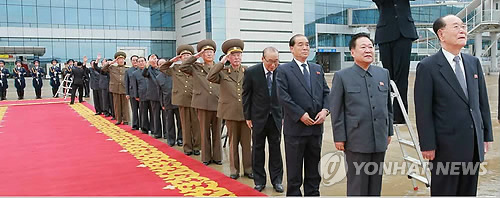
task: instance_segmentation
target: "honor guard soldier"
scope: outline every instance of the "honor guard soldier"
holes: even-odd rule
[[[138,61],[138,56],[136,55],[132,55],[130,59],[132,64],[132,67],[131,67],[126,70],[126,74],[124,78],[125,85],[126,89],[126,97],[130,102],[130,104],[132,112],[132,129],[134,130],[138,130],[139,123],[138,114],[139,103],[138,102],[133,96],[132,98],[130,93],[133,88],[132,85],[131,81],[133,73],[137,70],[138,64],[137,59]]]
[[[23,66],[22,68],[22,64],[21,60],[16,60],[15,63],[16,67],[13,70],[13,75],[15,75],[15,81],[14,83],[17,90],[18,100],[20,100],[24,99],[24,91],[25,85],[26,87],[25,80],[26,71]]]
[[[58,63],[59,62],[55,59],[54,58],[51,62],[52,66],[49,68],[50,84],[50,85],[52,88],[53,97],[58,97],[56,95],[60,85],[60,79],[59,74],[63,73],[62,72],[61,67],[57,65]]]
[[[201,143],[201,138],[198,119],[194,108],[191,107],[192,94],[193,90],[192,77],[184,73],[180,69],[181,64],[172,64],[175,62],[179,61],[184,61],[194,53],[194,48],[189,45],[180,45],[176,51],[177,56],[165,63],[160,67],[160,71],[173,77],[172,104],[178,106],[179,108],[181,120],[183,141],[184,141],[183,150],[186,155],[200,155]]]
[[[219,98],[219,85],[208,81],[206,78],[210,70],[214,65],[214,58],[216,47],[216,43],[212,40],[203,40],[198,43],[197,48],[198,53],[190,57],[182,63],[180,70],[193,77],[193,96],[191,102],[191,107],[196,109],[200,125],[201,135],[202,162],[206,165],[213,163],[221,165],[222,163],[221,131],[221,119],[217,117],[217,106]],[[196,62],[196,60],[202,56],[203,63]]]
[[[10,75],[10,73],[6,67],[5,69],[5,62],[2,60],[0,60],[0,100],[6,100],[6,96],[8,87],[8,79],[7,79]]]
[[[113,100],[115,117],[117,121],[114,125],[118,125],[123,122],[124,126],[128,124],[129,116],[129,108],[125,90],[126,89],[124,81],[124,77],[126,74],[126,69],[124,59],[126,58],[126,54],[120,51],[116,52],[114,56],[115,60],[106,62],[102,70],[105,72],[109,72],[110,78],[109,86],[109,90],[113,95]],[[118,65],[112,65],[116,63]]]
[[[216,64],[210,71],[207,77],[208,81],[215,83],[220,84],[220,94],[217,111],[217,118],[225,119],[228,131],[230,147],[230,177],[234,179],[239,178],[240,174],[239,145],[241,144],[242,148],[244,175],[252,179],[253,179],[251,152],[251,131],[248,127],[245,120],[243,110],[242,99],[244,71],[245,71],[246,67],[241,65],[242,55],[244,43],[241,39],[231,39],[226,41],[222,45],[222,51],[226,54],[220,62]],[[224,66],[228,60],[231,64],[228,68]]]
[[[32,83],[35,90],[36,99],[41,99],[41,91],[43,84],[43,78],[45,74],[45,70],[41,67],[40,66],[40,61],[38,60],[34,60],[33,65],[34,63],[34,67],[32,69],[31,74],[33,78]]]

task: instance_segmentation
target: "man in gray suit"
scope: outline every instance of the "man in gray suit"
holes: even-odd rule
[[[172,104],[172,88],[173,86],[172,77],[160,71],[156,77],[156,80],[160,89],[160,95],[161,99],[160,102],[162,109],[163,138],[167,140],[168,145],[172,147],[177,143],[182,142],[182,130],[181,126],[179,110],[177,106]],[[158,62],[158,65],[162,65],[163,63],[168,62],[164,59],[160,59]],[[177,123],[177,135],[175,128]],[[174,121],[174,117],[177,122]]]
[[[143,71],[146,66],[146,62],[147,62],[145,57],[139,57],[137,61],[138,61],[138,70],[134,71],[132,76],[130,80],[131,85],[133,88],[130,93],[132,98],[133,96],[135,100],[139,102],[139,128],[143,134],[148,134],[151,127],[149,116],[151,113],[150,103],[147,98],[148,88],[148,83],[147,79],[143,75]]]
[[[277,89],[279,101],[283,108],[284,121],[283,128],[286,157],[287,177],[287,189],[286,196],[302,196],[300,187],[304,184],[304,196],[320,196],[319,187],[321,180],[318,165],[320,161],[323,130],[323,123],[325,119],[329,114],[328,100],[329,88],[324,77],[324,74],[321,66],[307,61],[310,49],[308,40],[304,35],[298,34],[292,37],[289,42],[290,50],[294,58],[291,62],[280,65],[277,70]]]
[[[330,109],[332,109],[332,124],[335,146],[338,150],[345,152],[347,164],[347,196],[380,196],[383,171],[376,170],[383,165],[385,153],[393,135],[392,118],[392,104],[390,96],[390,78],[388,70],[381,67],[371,66],[375,56],[373,43],[368,34],[362,33],[358,33],[352,37],[349,46],[352,55],[354,59],[355,65],[335,73],[329,98],[330,104]]]
[[[130,92],[135,88],[131,86],[134,84],[132,84],[130,79],[132,78],[133,74],[137,69],[138,65],[137,61],[138,57],[137,55],[132,55],[130,59],[132,64],[132,67],[131,67],[126,70],[126,74],[124,78],[126,97],[130,102],[130,106],[132,111],[132,129],[134,130],[138,130],[139,126],[138,112],[139,104],[137,100],[133,97],[132,98]]]

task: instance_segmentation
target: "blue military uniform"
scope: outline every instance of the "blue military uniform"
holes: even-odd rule
[[[38,66],[34,66],[32,69],[32,70],[31,74],[33,78],[32,81],[33,82],[32,84],[35,90],[36,99],[41,99],[41,90],[43,86],[43,76],[45,75],[45,71],[42,67]],[[39,63],[39,61],[37,60],[33,61]]]
[[[6,100],[6,95],[8,87],[8,79],[7,79],[10,75],[10,73],[8,69],[2,66],[1,68],[0,66],[0,99],[2,100]],[[4,61],[0,61],[1,62],[5,64],[5,62]]]
[[[15,77],[15,81],[14,83],[17,90],[18,98],[20,100],[24,98],[24,88],[26,87],[25,80],[25,76],[27,72],[23,67],[18,67],[16,66],[13,70],[13,74]],[[17,62],[21,62],[20,61],[16,61],[16,63],[17,65]]]
[[[56,97],[56,94],[58,90],[61,83],[60,84],[60,79],[59,74],[63,73],[62,72],[61,67],[56,65],[52,65],[49,69],[50,83],[51,88],[52,86],[52,92],[54,97]]]

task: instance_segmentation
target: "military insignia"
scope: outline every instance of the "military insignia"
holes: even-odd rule
[[[381,86],[384,86],[384,83],[383,82],[379,82],[380,87]]]
[[[474,74],[474,78],[477,79],[478,79],[478,75],[476,74]]]

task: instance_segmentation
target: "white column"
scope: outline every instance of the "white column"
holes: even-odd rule
[[[475,36],[475,42],[474,46],[475,52],[475,56],[480,59],[480,57],[482,53],[483,49],[482,51],[482,33],[477,33]]]
[[[491,66],[490,71],[498,71],[498,39],[498,32],[492,32],[491,34],[490,32],[492,44],[491,51]]]

